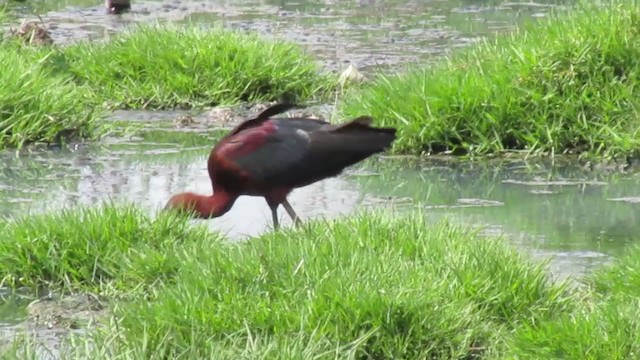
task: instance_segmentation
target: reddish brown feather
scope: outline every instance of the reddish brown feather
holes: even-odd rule
[[[167,206],[180,208],[191,204],[201,217],[213,217],[223,215],[240,195],[256,195],[265,197],[273,211],[281,203],[285,202],[287,196],[294,188],[306,185],[340,173],[344,168],[385,149],[395,138],[395,128],[371,128],[373,120],[370,116],[362,116],[340,125],[332,125],[324,121],[301,118],[281,119],[272,119],[273,116],[298,106],[294,104],[277,104],[263,111],[257,116],[238,125],[213,148],[208,159],[208,169],[214,191],[213,196],[207,197],[191,194],[178,194],[171,198]],[[300,130],[307,134],[302,137]]]
[[[243,131],[230,134],[221,140],[212,150],[208,162],[209,174],[214,183],[220,183],[218,174],[221,171],[230,172],[234,172],[239,176],[245,178],[250,178],[249,174],[238,167],[234,162],[236,158],[251,154],[257,148],[263,145],[269,135],[276,131],[276,126],[272,123],[262,120],[261,123],[253,127],[244,129]]]

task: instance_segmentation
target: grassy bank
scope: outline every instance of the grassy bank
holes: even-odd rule
[[[313,221],[300,230],[286,229],[278,233],[270,233],[243,243],[231,243],[199,226],[193,226],[183,217],[166,213],[152,220],[137,209],[106,206],[101,209],[84,209],[0,223],[0,276],[13,286],[46,284],[56,287],[97,290],[111,297],[114,317],[105,328],[92,330],[91,337],[74,337],[62,349],[64,358],[122,359],[173,358],[290,358],[345,359],[349,358],[520,359],[558,358],[571,359],[632,359],[640,350],[638,304],[640,273],[640,247],[631,249],[626,257],[586,279],[587,288],[570,290],[562,284],[549,282],[544,266],[532,263],[497,239],[481,238],[469,230],[446,222],[426,224],[419,213],[401,219],[382,214],[362,214],[330,222]],[[26,338],[5,351],[6,358],[35,358],[35,340]]]
[[[573,308],[570,295],[562,286],[549,284],[544,267],[530,263],[497,240],[480,239],[471,231],[444,222],[427,226],[419,215],[397,220],[381,214],[360,215],[334,222],[310,222],[305,230],[288,230],[263,236],[241,244],[228,243],[201,228],[189,227],[184,218],[167,215],[151,220],[136,210],[108,207],[102,210],[74,211],[7,223],[0,225],[0,276],[16,286],[45,284],[102,290],[115,298],[126,298],[113,309],[119,320],[95,336],[96,348],[73,345],[69,356],[83,357],[82,351],[92,351],[91,358],[197,358],[213,356],[263,358],[357,358],[368,355],[377,358],[466,358],[477,356],[490,358],[502,352],[510,333],[523,326],[549,321]]]
[[[318,65],[297,46],[284,41],[263,39],[256,35],[217,28],[208,30],[170,25],[144,25],[101,42],[81,42],[70,46],[26,47],[11,39],[0,42],[0,64],[3,68],[0,78],[4,87],[0,91],[0,147],[17,146],[36,141],[55,141],[57,137],[100,135],[96,132],[101,110],[117,108],[124,109],[160,109],[193,108],[246,101],[253,102],[280,100],[303,101],[326,95],[334,83],[329,75],[320,73]]]
[[[340,106],[341,115],[350,117],[365,112],[377,118],[380,124],[396,126],[400,129],[394,151],[410,153],[452,151],[456,153],[493,153],[508,149],[522,149],[533,152],[557,153],[571,152],[610,157],[621,157],[638,153],[640,142],[637,83],[640,78],[640,44],[637,40],[640,12],[636,1],[611,2],[602,8],[594,8],[587,5],[579,6],[576,10],[538,22],[512,34],[485,41],[478,45],[459,52],[428,69],[414,69],[402,74],[378,76],[372,84],[351,92]]]
[[[319,66],[295,44],[279,40],[268,40],[253,33],[246,33],[217,28],[211,30],[173,25],[157,26],[141,26],[129,34],[116,37],[107,42],[86,42],[66,48],[61,52],[62,62],[78,81],[89,86],[97,97],[119,108],[148,108],[152,109],[183,108],[229,104],[245,101],[252,102],[282,100],[302,101],[321,95],[332,87],[328,77],[319,73]]]
[[[0,44],[0,78],[0,147],[12,146],[19,147],[30,142],[57,142],[61,140],[76,137],[89,137],[95,133],[98,114],[95,102],[87,89],[74,83],[70,76],[58,73],[44,64],[52,54],[46,51],[22,49],[14,44]]]
[[[93,104],[89,99],[86,91],[73,83],[69,76],[58,74],[43,63],[51,56],[50,52],[34,49],[23,49],[10,39],[10,35],[0,30],[0,85],[0,150],[7,146],[19,147],[27,143],[38,141],[49,142],[58,142],[61,138],[86,137],[94,133],[96,129],[94,122],[96,115]],[[7,22],[9,18],[9,4],[0,4],[0,22]]]

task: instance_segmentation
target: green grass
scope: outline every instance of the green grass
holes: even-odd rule
[[[207,29],[174,25],[139,26],[127,34],[119,35],[107,42],[84,42],[64,49],[60,60],[79,81],[88,85],[99,98],[118,108],[147,108],[151,109],[186,108],[236,103],[240,101],[254,102],[280,100],[304,101],[322,95],[331,89],[332,83],[329,76],[319,73],[319,66],[298,45],[280,40],[269,40],[252,33],[247,33],[219,28]]]
[[[75,84],[69,74],[59,74],[44,64],[51,58],[52,52],[43,49],[23,47],[4,31],[0,31],[0,85],[0,150],[9,147],[21,147],[26,144],[36,142],[45,142],[49,143],[83,137],[90,138],[99,131],[96,121],[101,112],[94,106],[86,89]],[[12,17],[10,3],[0,4],[0,23],[7,23]]]
[[[97,121],[100,113],[86,88],[77,85],[69,74],[59,74],[44,64],[52,54],[46,50],[22,48],[13,43],[0,44],[0,78],[0,147],[0,149],[9,146],[19,147],[31,142],[52,142],[79,137],[91,137],[97,131]]]
[[[7,21],[11,15],[10,16],[10,11],[9,4],[7,3],[3,4],[0,4],[0,23]],[[0,31],[0,35],[3,36],[4,36],[4,32],[2,31]]]
[[[624,256],[613,264],[597,271],[585,281],[593,290],[593,297],[576,311],[565,314],[552,321],[546,322],[538,326],[524,326],[515,333],[512,349],[517,349],[517,358],[524,359],[558,358],[569,359],[626,359],[637,358],[640,353],[640,317],[637,310],[640,305],[640,248],[636,245],[630,248]]]
[[[572,309],[571,297],[562,284],[549,284],[544,265],[531,263],[497,240],[478,238],[475,233],[446,222],[427,225],[420,215],[396,219],[383,214],[363,214],[333,222],[312,221],[303,229],[267,234],[244,243],[228,243],[199,227],[190,227],[184,218],[166,214],[152,220],[136,209],[107,207],[100,209],[80,210],[11,221],[0,227],[0,276],[14,286],[26,285],[34,287],[45,284],[76,289],[99,289],[122,301],[115,302],[114,312],[118,319],[105,329],[95,333],[96,348],[72,345],[70,357],[82,357],[82,351],[91,351],[91,358],[208,358],[214,354],[227,358],[365,358],[472,358],[483,355],[489,358],[503,350],[510,333],[518,328],[548,321]]]
[[[91,137],[97,130],[96,121],[99,111],[95,111],[85,89],[76,85],[69,75],[59,74],[43,64],[53,55],[47,50],[21,47],[6,31],[0,30],[0,85],[0,150],[9,147],[20,147],[31,142],[58,142],[79,137]],[[9,3],[0,4],[0,23],[8,22],[11,17]]]
[[[124,290],[133,284],[151,282],[175,272],[179,265],[172,253],[185,241],[192,242],[202,237],[212,241],[217,237],[199,229],[191,229],[185,220],[176,221],[169,215],[152,220],[142,215],[141,211],[129,208],[122,209],[106,206],[84,211],[63,211],[50,215],[40,215],[14,220],[5,220],[0,225],[0,247],[2,262],[0,266],[0,277],[7,286],[29,286],[35,289],[41,286],[63,287],[69,290],[87,289],[97,291],[103,286]]]
[[[593,310],[584,309],[580,312],[565,314],[552,321],[546,322],[537,327],[524,326],[515,333],[513,341],[505,358],[528,359],[608,359],[617,360],[637,358],[640,351],[640,320],[637,314],[637,310],[640,305],[638,298],[624,300],[612,299],[605,302],[596,304]]]
[[[413,68],[403,73],[378,76],[371,84],[350,92],[340,105],[340,114],[350,117],[368,113],[378,119],[379,124],[399,127],[399,137],[393,151],[403,153],[442,152],[484,154],[516,149],[522,149],[535,153],[556,153],[574,152],[590,156],[617,158],[637,154],[640,147],[640,121],[638,115],[638,95],[636,88],[640,75],[640,42],[637,37],[640,30],[640,9],[634,0],[608,3],[601,8],[583,5],[570,12],[554,16],[508,35],[496,37],[459,52],[429,68]]]
[[[14,39],[0,40],[0,80],[3,85],[0,91],[0,149],[9,146],[20,146],[36,141],[54,142],[73,137],[89,138],[103,134],[98,128],[100,117],[104,109],[183,109],[243,102],[280,101],[304,101],[321,98],[329,93],[335,81],[330,75],[319,72],[319,66],[296,45],[282,41],[264,39],[255,34],[215,28],[210,30],[172,25],[135,26],[131,31],[101,42],[81,42],[73,45],[42,48],[24,46]]]
[[[441,359],[634,359],[640,350],[640,318],[637,314],[640,279],[640,247],[631,247],[627,255],[584,280],[586,287],[570,290],[565,283],[550,282],[544,264],[533,263],[498,239],[480,237],[468,229],[444,221],[427,224],[419,212],[399,219],[383,213],[364,213],[333,221],[310,221],[301,229],[284,229],[239,243],[228,242],[205,227],[191,224],[184,216],[166,213],[152,219],[136,208],[107,205],[100,208],[82,209],[0,222],[0,275],[8,285],[36,287],[43,285],[76,290],[97,290],[112,297],[112,317],[100,328],[69,337],[62,348],[64,358],[123,359],[197,358],[304,359],[418,358]],[[34,351],[39,341],[27,335],[1,354],[7,358],[37,358]]]

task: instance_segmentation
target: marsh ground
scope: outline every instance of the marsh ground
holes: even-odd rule
[[[367,207],[391,207],[397,211],[423,210],[429,220],[434,222],[445,216],[463,223],[482,227],[487,234],[504,234],[511,245],[539,259],[550,258],[553,275],[582,275],[624,253],[640,229],[637,217],[640,177],[631,169],[625,172],[586,168],[571,161],[525,161],[521,159],[467,162],[463,160],[433,158],[424,160],[390,158],[370,161],[342,176],[296,191],[291,198],[292,204],[304,218],[333,218]],[[153,2],[136,2],[139,6],[133,13],[117,18],[104,16],[102,7],[88,1],[26,2],[51,24],[54,40],[69,43],[82,38],[100,38],[131,23],[157,20],[194,21],[203,26],[222,23],[231,27],[253,30],[272,36],[281,36],[298,42],[311,51],[325,67],[339,72],[350,62],[369,75],[378,70],[401,70],[407,63],[432,63],[453,49],[469,45],[496,31],[505,32],[524,22],[544,17],[550,6],[559,8],[572,3],[513,3],[448,1],[440,2],[300,2],[290,5],[279,2],[209,2],[187,1],[171,3]],[[218,132],[199,125],[176,129],[174,119],[185,112],[118,111],[111,119],[118,121],[137,121],[149,130],[132,137],[111,137],[100,143],[79,143],[52,149],[33,148],[0,154],[6,166],[0,173],[0,215],[13,215],[59,209],[63,207],[92,204],[104,199],[133,201],[152,215],[171,193],[184,190],[210,191],[203,160]],[[263,199],[243,197],[225,217],[207,224],[236,240],[268,232],[269,214]],[[13,309],[24,309],[23,302],[5,302],[6,314],[25,314]],[[5,322],[13,324],[25,318],[7,316]],[[207,114],[193,113],[196,120],[207,119]]]

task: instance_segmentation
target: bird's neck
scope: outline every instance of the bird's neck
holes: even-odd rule
[[[218,191],[211,196],[203,196],[199,195],[195,198],[194,211],[199,218],[208,219],[218,217],[229,211],[236,199],[236,197],[222,191]]]

